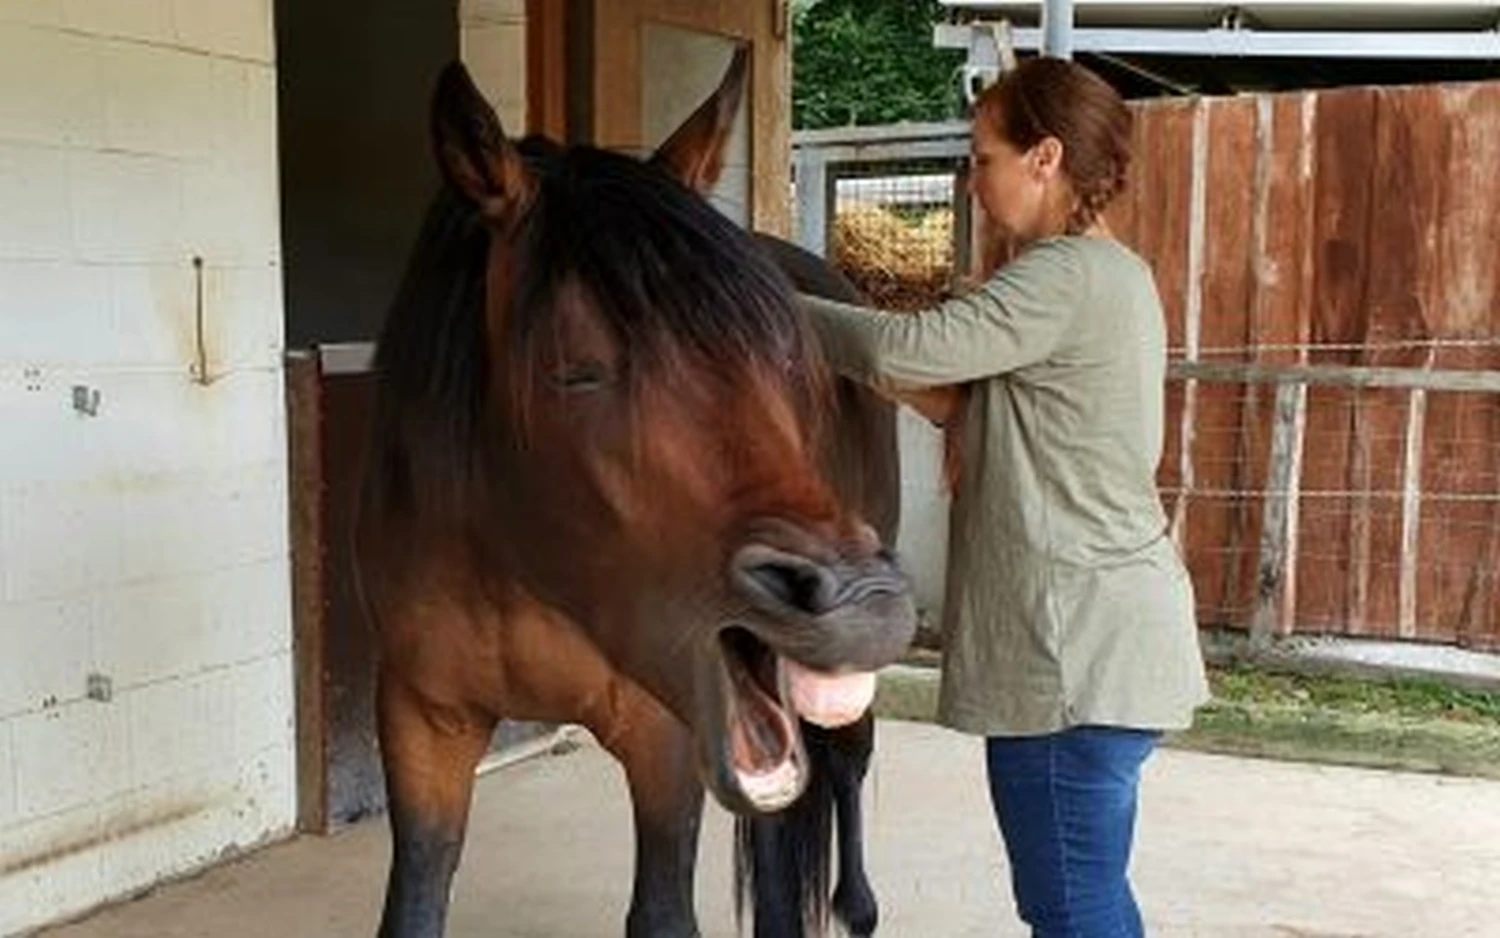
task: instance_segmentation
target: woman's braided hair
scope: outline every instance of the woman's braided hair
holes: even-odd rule
[[[1063,169],[1070,182],[1076,201],[1067,223],[1067,234],[1079,234],[1086,230],[1124,188],[1130,161],[1132,115],[1117,91],[1090,70],[1072,61],[1053,58],[1028,58],[982,94],[975,107],[975,120],[987,120],[1003,138],[1025,151],[1050,136],[1063,143]]]

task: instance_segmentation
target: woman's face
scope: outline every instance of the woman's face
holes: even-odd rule
[[[1067,221],[1066,178],[1060,173],[1062,146],[1056,138],[1047,137],[1025,152],[1003,136],[997,121],[987,115],[973,123],[971,190],[989,219],[1006,234],[1022,243],[1061,232]]]

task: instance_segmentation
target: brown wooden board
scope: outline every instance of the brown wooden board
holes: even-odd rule
[[[1167,318],[1169,345],[1180,350],[1184,341],[1184,312],[1188,278],[1187,261],[1189,237],[1194,115],[1197,105],[1189,101],[1163,101],[1140,106],[1135,132],[1136,159],[1128,185],[1135,194],[1135,228],[1131,246],[1149,260],[1155,274]]]
[[[1417,347],[1431,336],[1430,315],[1442,302],[1442,287],[1433,276],[1430,252],[1442,219],[1441,177],[1431,170],[1447,164],[1445,122],[1437,97],[1438,89],[1432,86],[1378,91],[1374,165],[1370,189],[1368,237],[1360,364],[1391,367],[1419,367],[1431,359]],[[1372,494],[1355,498],[1351,540],[1350,629],[1384,637],[1404,637],[1410,624],[1402,606],[1403,592],[1412,589],[1409,566],[1418,559],[1404,549],[1403,524],[1409,500]],[[1361,394],[1353,425],[1355,458],[1351,466],[1350,489],[1402,494],[1408,484],[1405,457],[1408,433],[1420,431],[1420,415],[1413,419],[1413,398],[1408,390],[1383,390]]]
[[[1269,126],[1260,159],[1262,198],[1257,207],[1257,291],[1252,310],[1252,329],[1256,342],[1255,360],[1271,364],[1300,364],[1304,356],[1298,350],[1310,340],[1314,270],[1313,253],[1314,136],[1304,131],[1316,115],[1317,96],[1311,92],[1270,95],[1258,100]]]
[[[1487,195],[1500,177],[1500,83],[1291,93],[1227,100],[1136,103],[1135,158],[1126,194],[1108,215],[1118,235],[1151,262],[1161,291],[1174,355],[1272,364],[1359,365],[1418,368],[1500,370],[1500,215]],[[1290,550],[1295,604],[1275,628],[1410,638],[1489,648],[1500,646],[1500,505],[1500,402],[1482,393],[1428,392],[1414,400],[1409,390],[1311,389],[1301,439],[1300,497]],[[1189,389],[1175,381],[1168,387],[1166,451],[1157,476],[1170,512],[1187,477],[1197,495],[1186,512],[1185,541],[1205,617],[1233,626],[1253,591],[1262,500],[1222,498],[1224,492],[1265,493],[1271,442],[1271,391],[1199,383],[1192,389],[1193,427],[1181,425]],[[1186,349],[1192,289],[1190,262],[1195,119],[1205,109],[1203,230],[1197,350]],[[1183,440],[1192,439],[1191,458],[1184,462]]]
[[[1257,102],[1249,97],[1206,102],[1203,227],[1198,326],[1202,358],[1215,361],[1247,361],[1254,340],[1251,318],[1254,295],[1254,246],[1259,148]],[[1258,520],[1253,499],[1226,494],[1250,491],[1246,389],[1243,385],[1203,382],[1196,389],[1193,441],[1194,487],[1209,494],[1193,498],[1188,508],[1186,541],[1201,608],[1216,615],[1220,625],[1245,625],[1254,605],[1249,591],[1259,537]]]
[[[1164,101],[1138,105],[1133,130],[1134,158],[1127,184],[1129,229],[1120,236],[1151,264],[1166,314],[1169,345],[1180,350],[1183,340],[1183,315],[1187,283],[1187,259],[1193,150],[1192,144],[1194,103],[1181,101]],[[1170,515],[1177,510],[1177,495],[1183,481],[1181,424],[1185,391],[1179,382],[1167,388],[1164,450],[1156,478],[1164,491],[1164,506]]]
[[[301,350],[288,355],[286,402],[289,444],[289,495],[293,609],[293,645],[296,675],[296,725],[298,784],[298,830],[320,834],[327,829],[326,777],[327,726],[324,681],[323,629],[325,625],[322,427],[321,383],[317,356]]]
[[[1417,638],[1492,650],[1500,648],[1500,595],[1495,582],[1500,559],[1500,402],[1487,395],[1434,393],[1427,396],[1422,440],[1421,487],[1424,495],[1418,549]],[[1500,214],[1489,194],[1500,179],[1500,84],[1470,84],[1440,87],[1424,97],[1443,121],[1446,159],[1433,175],[1441,202],[1441,222],[1430,250],[1427,305],[1430,330],[1438,338],[1482,342],[1500,337]],[[1500,370],[1500,347],[1437,348],[1432,360],[1437,368]]]
[[[1313,119],[1312,280],[1310,339],[1313,344],[1338,345],[1339,351],[1314,351],[1308,356],[1312,364],[1355,364],[1359,356],[1345,348],[1356,348],[1363,337],[1371,185],[1374,171],[1376,96],[1370,89],[1347,89],[1319,94]],[[1363,540],[1361,514],[1350,497],[1337,495],[1362,484],[1355,442],[1358,438],[1358,394],[1331,390],[1309,394],[1298,546],[1296,626],[1317,631],[1362,630],[1363,624],[1351,609],[1368,580],[1357,580],[1360,567],[1349,545]]]

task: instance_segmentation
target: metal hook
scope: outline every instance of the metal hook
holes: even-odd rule
[[[208,370],[208,358],[204,322],[205,315],[204,304],[204,259],[200,256],[194,256],[192,262],[195,273],[195,331],[196,361],[190,369],[194,380],[201,385],[208,385],[210,381]]]

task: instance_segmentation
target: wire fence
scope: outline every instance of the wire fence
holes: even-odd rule
[[[917,163],[866,167],[836,179],[831,254],[834,263],[876,304],[887,309],[914,310],[940,302],[952,289],[961,266],[953,206],[956,174],[952,168]]]
[[[957,123],[801,132],[795,138],[796,224],[801,245],[831,260],[876,306],[907,311],[930,305],[950,294],[970,270],[971,212],[967,189],[968,124]]]
[[[1269,367],[1221,365],[1202,378],[1204,365],[1178,362],[1168,410],[1174,429],[1161,472],[1162,493],[1193,575],[1201,622],[1266,635],[1336,634],[1438,642],[1482,650],[1500,650],[1500,599],[1496,583],[1500,560],[1500,375],[1492,372],[1362,368],[1357,366]]]
[[[1168,394],[1168,431],[1159,480],[1162,498],[1193,575],[1202,623],[1269,637],[1295,633],[1373,636],[1443,643],[1481,650],[1500,648],[1500,341],[1484,336],[1377,339],[1360,343],[1255,343],[1218,347],[1192,339],[1192,348],[1173,348]],[[796,135],[797,227],[802,245],[829,258],[877,305],[900,311],[928,306],[954,291],[975,270],[977,250],[967,191],[967,124],[818,131]],[[1389,362],[1398,367],[1371,367],[1358,362]]]

